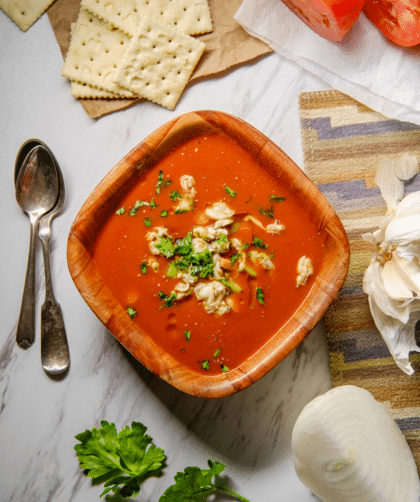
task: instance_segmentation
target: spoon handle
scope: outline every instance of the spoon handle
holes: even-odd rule
[[[50,375],[58,375],[63,373],[68,370],[70,362],[69,350],[61,307],[54,296],[51,278],[49,237],[43,239],[40,235],[42,246],[44,260],[45,274],[45,284],[46,290],[45,301],[41,308],[41,359],[43,368],[46,373]]]
[[[28,261],[26,274],[23,294],[17,329],[16,338],[17,343],[23,350],[28,348],[35,342],[35,270],[36,248],[36,239],[38,228],[39,218],[31,219],[30,230],[30,237]]]

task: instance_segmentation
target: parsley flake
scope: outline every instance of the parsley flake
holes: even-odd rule
[[[272,195],[270,196],[270,200],[272,200],[276,202],[280,202],[285,200],[285,197],[278,196]]]
[[[266,249],[268,246],[268,244],[265,244],[262,240],[257,237],[254,237],[253,240],[252,244],[256,247],[262,249]]]
[[[146,218],[142,221],[144,221],[144,223],[147,227],[151,227],[152,223],[150,218]]]
[[[168,215],[168,211],[166,210],[162,210],[160,214],[161,214],[161,217],[167,217]]]
[[[272,205],[269,209],[265,209],[260,206],[258,208],[261,214],[262,214],[270,218],[274,218],[274,208]]]
[[[240,258],[241,254],[242,253],[236,253],[232,254],[230,258],[232,266],[239,258]]]
[[[164,180],[163,177],[163,172],[161,169],[159,172],[157,185],[156,186],[156,194],[159,195],[161,191],[161,189],[167,186],[173,182],[170,180]]]
[[[171,200],[175,201],[175,202],[179,200],[182,197],[180,193],[176,191],[172,191],[169,196]]]
[[[227,186],[225,188],[225,192],[232,197],[235,197],[237,192],[233,190]]]
[[[185,338],[188,342],[190,340],[191,332],[187,330],[185,330],[184,333]]]
[[[161,309],[164,307],[172,307],[174,302],[176,299],[176,293],[173,291],[171,292],[169,296],[163,292],[161,291],[159,291],[158,296],[164,303],[165,304],[159,308]]]
[[[201,368],[205,370],[209,370],[210,368],[210,364],[208,359],[206,360],[204,360],[201,365]]]
[[[226,365],[220,364],[221,369],[223,373],[225,373],[229,371],[229,369]]]
[[[256,297],[259,302],[261,305],[265,305],[265,296],[263,291],[261,287],[258,287],[256,291]]]
[[[132,307],[127,307],[126,310],[128,314],[130,317],[130,319],[133,319],[137,314],[136,310]]]
[[[125,213],[125,209],[126,208],[123,207],[119,208],[116,212],[117,215],[121,215]]]
[[[141,271],[144,275],[147,271],[147,269],[148,265],[147,262],[142,262],[140,266]]]

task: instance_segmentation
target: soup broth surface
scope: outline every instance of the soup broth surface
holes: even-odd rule
[[[175,149],[139,179],[138,183],[121,202],[116,212],[110,216],[99,237],[94,250],[94,259],[105,283],[133,321],[161,347],[181,363],[200,373],[217,374],[233,370],[260,349],[293,315],[307,295],[321,266],[324,254],[323,238],[290,192],[262,167],[239,145],[230,138],[219,135],[204,135],[192,139]],[[306,256],[313,272],[298,283],[298,262]],[[227,208],[235,213],[230,218],[214,219],[212,210]],[[194,256],[193,244],[204,251]],[[202,300],[197,296],[196,289],[199,283],[201,288]],[[212,240],[209,232],[218,236]],[[223,299],[218,303],[224,287]],[[211,296],[204,297],[208,289]],[[212,297],[211,287],[216,288]]]

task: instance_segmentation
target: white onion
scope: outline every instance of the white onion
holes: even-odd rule
[[[305,407],[296,421],[292,434],[292,447],[294,466],[299,479],[316,495],[324,502],[418,502],[420,495],[420,483],[414,458],[404,436],[399,429],[385,405],[375,400],[371,393],[364,389],[350,385],[335,388],[316,398]]]

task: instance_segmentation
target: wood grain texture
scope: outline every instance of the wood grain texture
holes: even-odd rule
[[[195,396],[210,398],[223,397],[244,389],[264,375],[289,354],[302,340],[321,318],[328,307],[338,294],[347,274],[349,259],[348,239],[340,220],[323,195],[291,159],[263,134],[242,120],[219,111],[197,111],[184,114],[163,125],[137,146],[115,166],[91,194],[80,210],[71,228],[68,241],[67,256],[70,273],[79,291],[89,306],[114,337],[130,351],[134,357],[156,375],[182,391]],[[258,351],[239,367],[227,373],[216,376],[206,376],[185,368],[162,349],[136,324],[131,322],[125,310],[115,299],[96,268],[93,253],[95,241],[108,217],[118,206],[120,201],[135,185],[141,175],[149,170],[177,145],[202,134],[221,134],[229,136],[240,145],[275,178],[292,192],[324,238],[326,252],[322,267],[308,295],[290,320]]]

